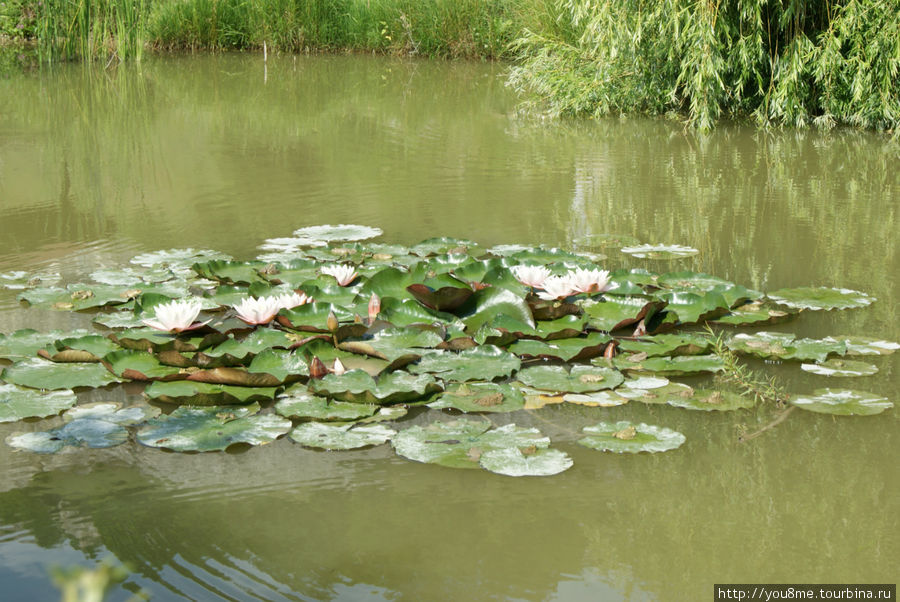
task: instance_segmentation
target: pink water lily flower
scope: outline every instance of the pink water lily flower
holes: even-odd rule
[[[520,265],[512,266],[511,270],[516,279],[524,285],[536,288],[541,288],[543,283],[550,275],[550,270],[544,266]]]
[[[144,324],[158,330],[176,333],[201,327],[209,322],[194,323],[201,309],[201,302],[197,300],[173,300],[173,301],[155,306],[155,319],[147,319],[141,320]]]
[[[605,270],[594,269],[590,270],[581,268],[568,272],[568,277],[575,291],[583,293],[591,293],[602,292],[608,289],[609,272]]]
[[[333,276],[337,281],[340,286],[348,286],[358,275],[353,265],[343,264],[341,265],[332,265],[321,268],[321,273]]]
[[[289,309],[302,305],[313,302],[313,298],[302,292],[299,293],[295,292],[287,293],[277,296],[277,300],[280,308]]]
[[[264,296],[258,298],[248,297],[233,306],[238,318],[250,325],[260,325],[269,323],[282,307],[280,303],[279,297],[271,296]]]
[[[553,300],[563,299],[575,293],[576,292],[568,276],[550,276],[544,280],[541,288],[545,289],[537,294],[540,298],[548,301]]]

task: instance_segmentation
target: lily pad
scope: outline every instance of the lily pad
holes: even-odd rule
[[[647,452],[652,453],[663,452],[676,449],[684,443],[685,437],[682,433],[668,428],[642,423],[636,425],[625,420],[614,423],[601,422],[596,425],[585,427],[582,431],[587,435],[578,441],[579,445],[602,451],[609,451],[617,453],[630,453]]]
[[[403,328],[387,328],[376,333],[370,337],[359,340],[348,340],[340,343],[340,348],[355,353],[360,353],[392,362],[402,357],[409,356],[416,360],[423,353],[422,349],[438,347],[443,341],[443,337],[432,330],[410,327]]]
[[[786,306],[798,309],[821,310],[826,310],[856,308],[867,306],[877,300],[868,294],[850,289],[842,288],[816,287],[802,287],[800,288],[784,288],[767,294],[769,299]]]
[[[746,304],[730,309],[728,313],[711,321],[717,324],[726,324],[735,326],[766,323],[773,324],[783,322],[794,317],[795,313],[779,310],[766,303],[755,302]]]
[[[161,364],[157,356],[147,352],[131,350],[123,350],[107,354],[103,359],[103,364],[111,372],[122,379],[142,381],[177,378],[180,372],[179,368]]]
[[[848,336],[843,337],[833,337],[845,342],[848,355],[888,355],[900,348],[900,344],[890,341],[868,337]]]
[[[613,361],[614,366],[620,370],[651,372],[660,376],[671,376],[689,374],[701,372],[721,372],[724,368],[724,364],[721,358],[714,354],[704,355],[668,357],[648,357],[644,353],[616,356]],[[606,360],[599,358],[593,361],[599,364]]]
[[[526,449],[525,453],[519,448],[514,447],[491,450],[483,453],[478,461],[482,468],[494,473],[512,477],[531,476],[551,476],[565,471],[573,465],[573,461],[566,453],[556,449]]]
[[[482,324],[490,322],[500,315],[506,315],[534,328],[536,323],[531,308],[524,298],[507,289],[496,287],[491,287],[475,292],[466,304],[460,308],[458,312],[465,324],[467,331],[471,333],[476,331]]]
[[[573,242],[575,245],[589,248],[621,248],[627,246],[635,246],[641,244],[638,238],[628,235],[621,235],[605,233],[598,233],[583,236],[576,238]]]
[[[294,237],[310,239],[314,241],[358,241],[373,238],[382,235],[383,231],[380,228],[360,225],[340,224],[336,225],[321,225],[309,226],[298,229],[293,232]]]
[[[104,420],[86,418],[73,420],[61,427],[46,431],[13,434],[6,439],[7,444],[13,447],[39,453],[55,453],[67,446],[76,447],[105,448],[116,446],[128,440],[128,432],[122,425]]]
[[[646,297],[624,296],[609,296],[602,302],[586,302],[581,305],[589,319],[589,325],[599,330],[610,332],[636,324],[642,320],[648,319],[665,307],[665,302],[647,299]]]
[[[432,373],[446,381],[491,380],[498,377],[508,377],[521,366],[521,360],[515,355],[492,345],[484,345],[459,352],[446,351],[434,352],[424,355],[418,364],[410,366],[409,371],[415,374]]]
[[[565,402],[591,407],[614,407],[626,404],[629,400],[613,391],[606,390],[597,392],[585,393],[568,393],[562,396]]]
[[[699,333],[681,333],[679,334],[661,334],[650,337],[635,339],[619,339],[619,349],[634,353],[644,353],[648,356],[697,355],[707,353],[711,347],[711,342],[707,336]]]
[[[687,246],[680,245],[650,244],[644,244],[633,246],[623,247],[621,251],[634,257],[640,258],[657,259],[668,259],[689,257],[700,253],[697,249]]]
[[[267,349],[254,357],[247,369],[249,373],[267,374],[273,376],[279,383],[292,382],[309,375],[309,369],[306,358],[302,354],[276,349]]]
[[[829,354],[843,355],[846,351],[846,343],[829,337],[822,339],[796,339],[792,333],[763,332],[753,334],[739,333],[727,341],[726,345],[729,349],[763,358],[809,360],[824,361]]]
[[[61,277],[59,273],[44,272],[38,273],[31,273],[23,271],[14,271],[0,274],[0,288],[5,288],[9,290],[20,290],[42,286],[51,286],[60,281]]]
[[[304,387],[300,389],[289,389],[279,397],[275,405],[275,410],[278,414],[290,418],[298,418],[322,421],[352,421],[374,415],[379,409],[378,405],[335,401],[330,401],[322,397],[313,395]]]
[[[814,412],[837,415],[875,415],[893,407],[893,403],[883,396],[867,392],[843,389],[824,388],[815,390],[812,395],[796,396],[789,402],[802,409]]]
[[[321,379],[311,380],[309,384],[310,391],[340,400],[359,403],[390,404],[419,400],[443,389],[430,374],[414,375],[404,371],[398,371],[382,374],[376,379],[361,370],[350,370],[341,375],[329,374]]]
[[[868,376],[876,373],[878,370],[876,366],[863,362],[834,358],[815,364],[801,364],[801,369],[808,372],[822,376],[843,377]]]
[[[411,247],[410,252],[421,257],[432,255],[448,254],[455,255],[469,254],[479,248],[477,243],[471,240],[448,237],[433,237],[425,240]]]
[[[10,384],[0,383],[0,422],[12,422],[27,418],[53,416],[73,406],[77,399],[74,393],[68,389],[47,392],[43,392]]]
[[[241,404],[257,401],[266,401],[274,398],[277,388],[273,387],[244,387],[183,380],[169,382],[155,381],[143,391],[147,397],[168,403],[198,406],[208,406],[226,403]]]
[[[695,389],[693,395],[689,397],[673,397],[667,400],[668,405],[690,409],[709,411],[728,411],[743,408],[749,408],[755,406],[755,400],[749,397],[745,397],[735,393],[715,390]]]
[[[451,386],[434,401],[427,406],[434,409],[454,409],[468,413],[477,412],[510,412],[524,409],[524,398],[520,390],[507,384],[500,384],[488,382],[482,383],[462,383]]]
[[[7,382],[23,386],[47,390],[70,389],[78,387],[101,387],[121,380],[100,364],[94,363],[56,363],[40,358],[32,358],[14,364],[4,369],[0,376]]]
[[[519,356],[534,357],[548,357],[561,359],[565,361],[580,361],[590,359],[602,355],[612,337],[604,333],[593,332],[585,337],[562,339],[556,339],[546,342],[527,339],[520,340],[509,347],[509,351]]]
[[[101,420],[125,426],[130,426],[158,416],[162,413],[159,408],[147,405],[136,405],[123,408],[116,402],[95,402],[78,406],[67,410],[63,416],[64,421],[85,420]]]
[[[718,291],[712,291],[700,293],[696,293],[681,291],[666,291],[657,293],[656,297],[667,304],[665,308],[667,312],[673,312],[677,315],[680,322],[686,324],[709,320],[727,313],[730,305]]]
[[[131,263],[150,268],[167,268],[179,273],[192,273],[191,266],[196,263],[214,260],[232,260],[231,256],[217,251],[200,249],[186,248],[184,249],[172,249],[156,251],[137,255],[131,259]]]
[[[622,387],[617,388],[615,392],[619,395],[630,400],[636,401],[647,404],[667,404],[671,400],[680,401],[678,400],[689,398],[695,396],[695,390],[686,384],[674,382],[671,382],[664,386],[657,388],[644,388]]]
[[[261,445],[269,443],[291,430],[292,424],[290,420],[273,414],[258,415],[259,405],[240,407],[193,407],[183,406],[168,415],[163,415],[150,421],[148,425],[138,431],[136,437],[141,444],[152,447],[164,448],[182,452],[191,451],[221,451],[236,443]]]
[[[442,466],[458,468],[479,468],[482,455],[492,450],[521,448],[529,451],[548,448],[550,440],[535,429],[518,427],[514,423],[491,429],[491,423],[483,420],[461,419],[448,422],[436,422],[423,426],[413,426],[396,434],[391,441],[397,455],[419,462],[438,464]]]
[[[32,329],[21,329],[8,335],[0,334],[0,359],[18,360],[35,357],[39,350],[53,344],[58,340],[66,338],[75,338],[90,335],[89,331],[80,329],[74,331],[66,332],[55,330],[44,334]]]
[[[389,440],[395,435],[396,431],[382,424],[364,424],[360,425],[348,424],[325,424],[317,422],[309,422],[298,426],[291,431],[289,438],[306,447],[329,450],[348,450],[383,444]]]
[[[576,393],[584,393],[612,389],[620,385],[624,380],[624,376],[616,370],[605,367],[574,365],[570,370],[565,366],[533,366],[520,370],[517,375],[517,379],[528,386],[543,390]]]
[[[60,338],[39,352],[42,357],[56,361],[98,361],[107,354],[120,349],[116,344],[106,337],[98,335],[84,335],[84,336]],[[69,359],[73,356],[86,358],[81,360]],[[74,351],[83,353],[69,353]]]

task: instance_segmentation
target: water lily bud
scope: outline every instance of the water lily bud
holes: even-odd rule
[[[330,311],[326,322],[327,327],[331,332],[335,332],[338,328],[339,324],[338,320],[333,311]]]
[[[313,357],[309,365],[309,375],[311,379],[321,379],[329,372],[321,360],[317,357]]]
[[[370,298],[368,306],[368,316],[371,324],[375,319],[379,313],[381,307],[380,298],[373,292]]]
[[[335,358],[333,366],[332,373],[339,376],[345,373],[346,369],[342,363],[340,362],[339,358]]]

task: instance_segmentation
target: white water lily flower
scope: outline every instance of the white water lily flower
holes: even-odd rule
[[[200,327],[209,322],[194,323],[201,309],[201,302],[197,300],[173,300],[173,301],[155,306],[155,319],[146,319],[141,321],[145,324],[158,330],[177,333],[182,331]]]
[[[609,278],[609,271],[596,269],[591,270],[580,268],[568,273],[568,277],[575,291],[585,293],[603,292],[609,288],[608,280]]]
[[[576,292],[568,276],[550,276],[544,280],[541,287],[545,290],[537,294],[540,298],[546,300],[552,300],[563,299],[575,293]]]
[[[294,292],[289,294],[286,293],[278,296],[277,300],[280,308],[289,309],[302,305],[313,302],[313,298],[302,292],[298,293]]]
[[[544,266],[518,265],[511,268],[512,273],[519,282],[527,286],[541,288],[543,283],[550,275],[550,270]]]
[[[341,265],[332,265],[321,268],[321,273],[333,276],[337,281],[340,286],[346,286],[352,282],[358,275],[353,265],[343,264]]]
[[[253,325],[260,325],[269,323],[282,307],[278,297],[272,296],[265,296],[258,298],[248,297],[244,299],[239,303],[232,306],[237,313],[237,317],[248,324]]]

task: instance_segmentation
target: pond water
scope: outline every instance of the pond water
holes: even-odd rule
[[[602,266],[705,271],[763,291],[811,284],[864,290],[879,300],[867,309],[805,313],[796,321],[769,328],[814,337],[855,333],[899,341],[897,228],[900,205],[900,153],[885,137],[855,132],[762,131],[734,125],[702,138],[671,121],[637,119],[547,124],[519,116],[501,65],[418,62],[368,57],[272,57],[223,55],[151,58],[139,66],[109,68],[70,66],[0,77],[0,270],[58,271],[74,282],[98,267],[123,266],[137,253],[176,247],[213,248],[249,260],[262,240],[319,223],[359,223],[383,228],[383,242],[409,244],[433,236],[461,236],[489,246],[508,242],[572,247],[586,233],[611,233],[698,248],[698,257],[667,261],[633,259],[612,249]],[[573,457],[576,466],[555,478],[515,478],[408,462],[384,446],[352,452],[315,452],[286,440],[236,453],[176,454],[130,444],[108,449],[38,456],[0,445],[0,589],[4,600],[52,599],[56,594],[46,569],[115,558],[134,569],[114,600],[142,587],[159,600],[486,600],[711,600],[713,583],[895,583],[900,560],[899,417],[896,408],[878,416],[847,418],[799,412],[753,441],[738,443],[739,427],[754,430],[773,419],[770,408],[715,413],[633,404],[610,409],[555,406],[508,416],[520,425],[537,426]],[[610,419],[645,421],[679,429],[688,440],[676,453],[626,456],[591,451],[573,444],[582,426]],[[899,401],[900,372],[896,355],[872,358],[880,373],[861,379],[830,380],[802,372],[797,363],[752,363],[800,393],[827,386],[861,388]],[[19,307],[13,291],[0,290],[0,332],[90,326],[89,316]],[[140,399],[141,386],[83,393],[83,400]],[[24,425],[39,431],[60,422],[57,417]],[[2,439],[23,424],[0,424]]]

